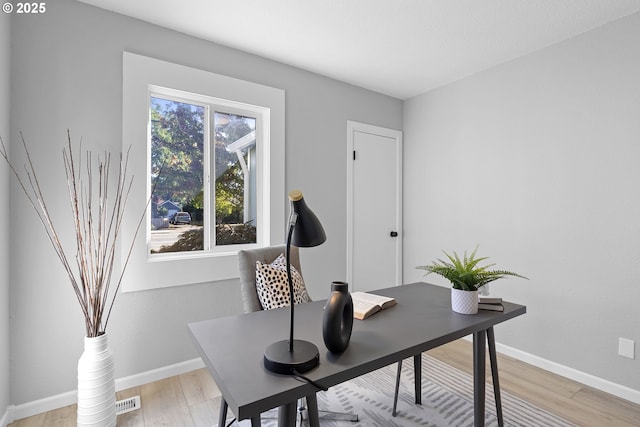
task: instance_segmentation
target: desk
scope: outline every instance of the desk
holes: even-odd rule
[[[296,306],[295,337],[313,342],[320,350],[320,365],[306,373],[306,377],[326,387],[330,387],[471,334],[474,338],[474,417],[476,426],[484,426],[485,339],[487,331],[493,331],[492,326],[526,313],[525,306],[504,302],[504,312],[482,311],[475,315],[458,314],[451,310],[450,289],[425,283],[416,283],[383,289],[372,292],[397,299],[397,305],[374,315],[363,321],[355,320],[349,346],[345,352],[339,355],[331,354],[324,346],[321,327],[324,300]],[[271,373],[263,367],[263,351],[274,341],[285,339],[288,334],[289,308],[284,308],[192,323],[188,326],[201,357],[221,391],[223,398],[239,420],[252,419],[252,425],[259,425],[259,414],[280,406],[281,424],[294,417],[297,399],[310,396],[315,397],[317,387],[293,377]]]

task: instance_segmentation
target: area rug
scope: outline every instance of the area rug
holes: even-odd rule
[[[318,392],[318,405],[320,409],[346,413],[357,413],[359,422],[327,420],[321,419],[321,427],[334,427],[348,426],[359,427],[388,427],[421,426],[438,427],[451,426],[462,427],[473,426],[473,380],[471,376],[423,353],[422,362],[422,405],[415,405],[413,391],[413,359],[408,359],[403,363],[402,376],[396,417],[391,416],[397,364],[392,365],[332,387],[326,392]],[[577,426],[502,390],[503,415],[506,426],[516,426],[575,427]],[[486,391],[486,412],[485,425],[489,427],[498,426],[496,415],[492,386],[488,383]],[[262,427],[273,427],[277,425],[277,410],[262,414]],[[244,421],[233,425],[244,427],[250,426],[250,422]]]

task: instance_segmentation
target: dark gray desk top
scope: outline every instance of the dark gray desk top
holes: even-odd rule
[[[396,298],[398,304],[365,320],[355,320],[349,347],[341,356],[330,353],[324,345],[321,328],[324,300],[295,306],[295,338],[313,342],[320,349],[320,365],[304,375],[327,387],[346,381],[411,356],[492,326],[525,313],[525,306],[504,302],[505,312],[481,311],[475,315],[458,314],[451,310],[450,289],[420,282],[371,292]],[[317,391],[315,387],[299,379],[269,372],[263,366],[263,352],[270,343],[288,338],[289,326],[289,308],[284,308],[192,323],[188,326],[204,362],[214,378],[230,408],[239,420],[291,402]]]

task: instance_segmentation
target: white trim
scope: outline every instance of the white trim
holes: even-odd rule
[[[148,97],[150,88],[164,88],[162,93],[184,94],[188,94],[188,98],[209,99],[225,100],[233,105],[253,106],[262,115],[256,126],[262,142],[256,149],[260,185],[257,189],[257,210],[262,216],[257,246],[274,246],[284,241],[285,220],[285,90],[266,86],[131,53],[124,51],[123,59],[123,152],[131,148],[129,160],[130,173],[139,176],[148,172],[148,127],[149,106]],[[137,234],[120,290],[126,292],[200,283],[206,283],[238,277],[237,251],[244,245],[236,245],[220,252],[211,251],[183,256],[165,254],[149,257],[147,239],[148,226]],[[149,189],[146,180],[135,180],[132,186],[127,208],[131,213],[143,212]],[[128,259],[128,243],[132,240],[138,221],[139,213],[123,218],[122,231],[121,265]]]
[[[357,122],[348,120],[347,123],[347,233],[346,238],[347,242],[346,263],[346,279],[348,283],[353,284],[353,227],[354,223],[353,212],[353,167],[354,133],[359,132],[368,133],[374,135],[384,136],[396,140],[396,171],[397,175],[396,180],[397,185],[396,188],[396,229],[399,234],[396,245],[396,281],[395,285],[399,286],[403,283],[402,278],[402,272],[403,226],[402,222],[403,214],[402,210],[403,202],[403,188],[402,184],[403,172],[403,147],[402,132],[397,130]]]
[[[553,373],[579,382],[637,404],[640,404],[640,391],[593,376],[577,370],[539,357],[531,354],[496,342],[496,348],[499,353],[503,354]],[[56,409],[76,403],[77,392],[76,390],[15,406],[9,406],[0,420],[0,426],[5,427],[13,421]],[[150,383],[205,367],[204,362],[199,358],[194,359],[122,378],[116,380],[116,390],[120,391]],[[464,338],[471,341],[471,335]]]
[[[256,208],[253,218],[249,209],[251,197],[244,197],[244,223],[248,222],[250,217],[254,219],[257,230],[256,243],[229,245],[216,245],[215,240],[215,205],[212,201],[215,193],[215,180],[210,177],[219,175],[215,170],[215,150],[210,129],[217,113],[238,115],[254,119],[255,129],[226,147],[226,151],[237,155],[244,175],[244,191],[247,196],[249,189],[249,172],[241,151],[251,146],[256,146],[256,153],[268,152],[271,146],[269,134],[263,132],[263,124],[270,121],[270,112],[268,108],[197,94],[192,94],[173,89],[150,85],[148,97],[178,103],[182,103],[202,107],[204,111],[203,116],[204,131],[203,136],[203,178],[202,189],[204,193],[204,212],[203,223],[204,243],[202,251],[148,254],[148,262],[183,261],[190,258],[206,258],[235,255],[240,249],[251,249],[264,246],[264,242],[269,240],[269,226],[265,219],[269,217],[270,200],[262,200],[263,191],[257,191],[254,195],[255,205],[263,208]],[[262,174],[256,174],[257,189],[270,186],[270,166],[263,161],[262,157],[258,154],[258,170],[263,170]],[[151,163],[147,162],[147,173],[148,180],[145,201],[151,197],[152,180],[151,175]],[[177,272],[175,277],[168,277],[163,273],[161,278],[170,286],[180,282],[182,274]],[[150,242],[153,234],[151,227],[152,219],[148,214],[145,227],[147,246]],[[152,155],[151,138],[151,122],[148,126],[148,157]],[[158,278],[149,282],[158,283]]]
[[[640,404],[640,390],[636,390],[623,385],[612,382],[558,363],[551,361],[512,347],[496,342],[496,351],[502,354],[552,373],[578,382],[582,384],[613,395],[622,399],[638,404]],[[468,341],[472,341],[472,336],[470,335],[463,338]]]
[[[37,400],[18,405],[13,406],[12,415],[12,420],[18,420],[35,415],[67,406],[77,402],[77,390],[74,390]]]
[[[28,417],[67,406],[77,402],[77,390],[73,390],[22,404],[9,407],[2,419],[3,424],[0,424],[3,427],[16,420]],[[183,374],[201,368],[205,366],[201,358],[194,359],[155,369],[115,380],[116,391],[120,391],[150,383],[174,376]]]
[[[182,374],[205,367],[204,363],[201,358],[197,358],[167,366],[136,374],[127,377],[116,379],[115,383],[117,391],[125,390],[130,388],[139,386],[157,381],[174,376]]]
[[[6,408],[5,412],[1,418],[0,419],[0,426],[3,427],[7,427],[9,423],[13,422],[11,416],[12,411],[14,406],[10,406]]]
[[[496,350],[501,353],[542,369],[575,381],[640,405],[640,391],[595,376],[555,362],[534,355],[496,342]]]

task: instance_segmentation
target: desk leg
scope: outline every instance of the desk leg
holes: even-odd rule
[[[473,358],[474,380],[474,427],[484,427],[485,423],[485,374],[486,352],[485,346],[486,336],[486,332],[484,329],[473,334]]]
[[[228,408],[228,405],[224,399],[225,398],[221,398],[221,403],[220,407],[219,416],[218,427],[226,427],[226,420]],[[261,427],[261,421],[260,414],[251,418],[251,423],[252,427]]]
[[[261,419],[260,415],[257,415],[251,418],[251,426],[254,427],[261,427]]]
[[[309,419],[309,427],[319,427],[320,423],[319,422],[319,414],[316,394],[314,394],[306,397],[308,417]]]
[[[415,402],[417,404],[421,404],[421,389],[422,367],[421,363],[422,357],[422,353],[418,353],[420,354],[414,355],[414,380]]]
[[[224,398],[222,397],[221,396],[221,401],[219,415],[218,427],[225,427],[226,425],[226,419],[227,415],[228,405]]]
[[[495,336],[493,327],[487,328],[487,336],[491,366],[493,387],[495,400],[498,423],[499,427],[503,427],[504,423],[502,410],[500,388],[497,361],[497,356],[495,344]]]
[[[278,416],[278,427],[292,427],[296,425],[297,413],[297,401],[279,407]],[[252,421],[252,427],[254,427],[253,420]]]
[[[397,405],[399,393],[399,388],[401,376],[402,365],[403,361],[401,359],[398,363],[397,370],[396,381],[394,397],[393,407],[392,412],[392,416],[395,417],[397,413]]]

